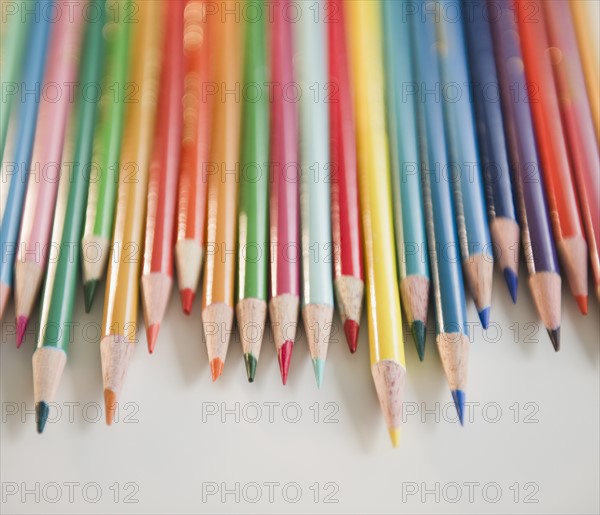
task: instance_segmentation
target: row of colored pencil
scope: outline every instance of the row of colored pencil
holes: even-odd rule
[[[372,375],[393,444],[398,445],[406,368],[401,323],[401,300],[421,361],[424,357],[430,289],[433,297],[438,349],[461,423],[466,393],[469,347],[464,279],[485,329],[491,318],[493,263],[498,261],[514,303],[517,299],[519,253],[522,244],[534,301],[556,351],[560,345],[561,301],[559,261],[582,313],[587,313],[588,260],[600,296],[599,234],[598,61],[588,48],[589,27],[582,2],[534,0],[540,19],[531,21],[525,0],[329,1],[335,19],[306,12],[291,22],[286,0],[266,8],[266,0],[245,0],[243,9],[261,14],[252,18],[214,14],[205,0],[136,1],[132,0],[90,0],[77,4],[72,17],[9,19],[3,32],[2,82],[31,92],[38,85],[78,85],[75,94],[32,99],[23,94],[6,96],[1,121],[3,199],[2,210],[1,314],[14,287],[18,346],[23,338],[42,285],[41,320],[33,366],[38,431],[42,432],[66,362],[78,274],[83,275],[85,308],[89,311],[106,273],[106,287],[100,346],[107,418],[110,425],[136,341],[138,296],[141,291],[149,352],[154,352],[176,271],[183,310],[189,315],[202,276],[202,320],[213,381],[221,375],[236,317],[249,381],[254,381],[268,312],[284,385],[287,381],[299,314],[303,319],[317,383],[321,386],[336,299],[350,351],[356,352],[363,299],[366,290]],[[31,0],[30,8],[60,7],[66,0]],[[101,17],[85,20],[86,4],[94,4]],[[238,0],[227,0],[222,6],[227,12],[241,8]],[[51,244],[61,249],[52,261],[43,250]],[[458,21],[446,15],[452,8],[462,10]],[[96,88],[103,92],[92,99],[82,93]],[[134,12],[136,24],[122,14]],[[490,20],[491,5],[500,15]]]

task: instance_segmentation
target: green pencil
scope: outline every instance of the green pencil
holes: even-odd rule
[[[268,80],[266,57],[266,28],[263,17],[256,21],[248,21],[246,31],[246,51],[242,121],[241,162],[239,195],[238,230],[239,243],[236,306],[237,321],[242,343],[248,378],[251,383],[254,379],[264,331],[267,310],[268,264],[268,173],[267,165],[269,158],[269,106],[267,93],[263,89]],[[258,11],[264,8],[263,0],[253,0],[249,3],[254,5]]]
[[[88,186],[88,166],[91,158],[97,106],[93,99],[83,97],[86,86],[98,82],[103,56],[103,35],[104,19],[102,15],[98,19],[90,21],[87,27],[85,43],[81,61],[80,79],[81,87],[75,125],[70,131],[75,141],[72,174],[64,175],[60,185],[52,237],[53,242],[60,244],[58,259],[50,262],[45,281],[37,348],[33,356],[33,371],[37,429],[42,432],[48,417],[49,403],[53,401],[67,358],[68,344],[72,335],[72,316],[77,282],[79,274],[79,251],[72,252],[72,246],[79,243],[83,226]],[[89,0],[102,8],[103,0]],[[67,148],[65,161],[69,160],[71,153]]]
[[[112,234],[117,192],[120,154],[124,120],[125,107],[127,103],[139,101],[136,97],[136,85],[127,83],[128,77],[130,28],[131,24],[122,13],[130,12],[130,0],[106,0],[106,30],[107,59],[100,103],[100,118],[94,142],[93,161],[95,168],[91,172],[85,226],[82,241],[82,266],[86,312],[90,311],[97,286],[105,272]]]

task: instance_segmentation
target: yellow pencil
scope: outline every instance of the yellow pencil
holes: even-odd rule
[[[143,234],[145,223],[145,211],[150,159],[152,150],[159,74],[161,59],[161,43],[163,16],[163,2],[138,1],[137,6],[137,21],[133,27],[133,58],[132,82],[137,87],[134,98],[127,106],[126,122],[122,150],[114,233],[109,262],[102,328],[101,355],[107,425],[111,423],[136,340],[140,272],[143,259]]]
[[[600,49],[598,43],[598,39],[596,21],[598,18],[598,3],[587,0],[571,0],[570,4],[577,35],[579,46],[580,55],[585,74],[587,90],[598,143],[600,146],[600,69],[599,65],[600,57]]]
[[[380,4],[371,0],[356,0],[346,3],[349,15],[350,57],[356,102],[357,138],[361,213],[363,228],[366,269],[367,297],[371,367],[377,393],[388,427],[392,443],[396,447],[399,443],[402,405],[406,372],[395,250],[393,228],[390,169],[385,118],[383,65],[382,61]]]

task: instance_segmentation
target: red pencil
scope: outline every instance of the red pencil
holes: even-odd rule
[[[543,16],[543,10],[540,0],[516,0],[515,5],[529,91],[517,93],[528,95],[535,126],[536,136],[542,166],[548,206],[560,260],[569,282],[572,293],[575,297],[582,313],[587,313],[587,246],[579,213],[567,150],[551,63],[547,52],[549,47]],[[539,16],[533,21],[529,16],[532,2]]]
[[[596,294],[600,300],[600,263],[598,246],[600,242],[600,160],[596,144],[594,127],[586,89],[585,79],[579,54],[571,12],[567,2],[544,2],[544,11],[548,28],[550,44],[556,49],[551,55],[559,97],[559,101],[579,197],[580,212],[587,237],[591,268],[594,278]]]
[[[328,25],[329,71],[331,94],[330,107],[331,178],[332,228],[334,248],[334,283],[337,302],[350,351],[356,352],[364,289],[364,276],[358,199],[355,124],[352,94],[350,84],[347,54],[343,0],[332,0],[333,11],[338,14]]]
[[[142,297],[149,353],[153,352],[159,330],[171,292],[173,269],[173,250],[176,201],[182,126],[182,111],[181,102],[183,87],[183,28],[184,0],[170,0],[166,6],[166,35],[164,43],[154,147],[150,171],[147,201],[147,216],[145,236],[144,262],[142,276]]]
[[[183,311],[190,315],[202,267],[206,233],[207,182],[205,174],[205,164],[209,159],[212,116],[213,95],[203,91],[203,87],[212,84],[213,70],[211,59],[209,20],[215,16],[206,16],[204,0],[189,0],[185,10],[184,46],[185,66],[185,83],[183,101],[183,136],[181,146],[180,178],[178,192],[177,243],[175,249],[178,281]]]

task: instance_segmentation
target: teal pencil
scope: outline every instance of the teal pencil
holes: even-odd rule
[[[420,360],[424,360],[427,313],[428,311],[430,282],[428,252],[421,180],[415,97],[415,80],[411,54],[412,48],[408,20],[404,15],[409,0],[384,0],[383,5],[388,110],[388,123],[390,142],[392,173],[392,187],[400,290],[404,311],[411,328]]]
[[[321,386],[334,309],[332,269],[333,255],[330,215],[331,209],[329,175],[329,119],[326,98],[327,71],[326,30],[322,14],[315,17],[306,12],[295,25],[296,54],[294,59],[300,89],[302,93],[300,101],[300,139],[301,182],[300,201],[301,223],[302,273],[302,314],[318,386]]]

